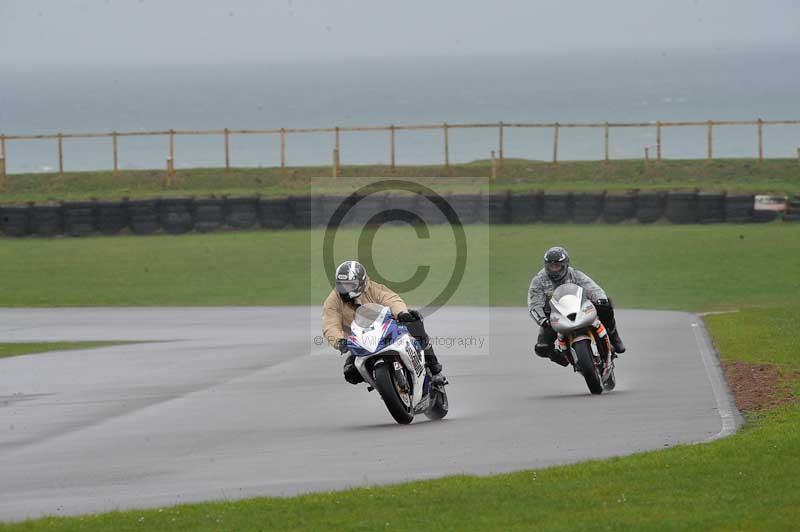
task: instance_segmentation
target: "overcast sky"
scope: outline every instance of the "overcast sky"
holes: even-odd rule
[[[527,51],[531,52],[625,50],[676,51],[682,49],[713,52],[760,47],[800,48],[800,0],[391,0],[71,0],[0,0],[0,66],[28,65],[34,68],[62,65],[75,66],[194,64],[277,59],[387,57]]]

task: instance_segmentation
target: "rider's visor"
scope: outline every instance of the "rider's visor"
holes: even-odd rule
[[[359,283],[357,280],[347,280],[345,281],[336,281],[336,287],[338,292],[344,294],[354,292],[358,289]]]
[[[564,269],[564,265],[562,263],[558,262],[551,262],[553,263],[548,263],[547,262],[546,267],[549,272],[559,273],[560,272]]]

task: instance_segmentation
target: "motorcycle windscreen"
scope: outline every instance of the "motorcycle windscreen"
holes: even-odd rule
[[[566,316],[572,314],[576,314],[580,312],[583,301],[583,288],[576,284],[568,283],[558,287],[554,292],[551,298],[551,304],[561,315]]]
[[[388,308],[376,303],[365,303],[367,304],[360,305],[356,311],[354,320],[357,325],[362,328],[370,328],[381,316],[381,314]]]

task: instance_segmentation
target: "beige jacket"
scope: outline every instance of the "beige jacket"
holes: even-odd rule
[[[344,303],[338,293],[334,289],[326,299],[323,305],[322,320],[322,328],[323,336],[330,345],[335,348],[338,340],[347,338],[350,333],[350,325],[354,319],[356,306],[352,302]],[[400,296],[385,286],[373,281],[368,278],[365,290],[354,302],[359,305],[367,303],[376,303],[391,308],[392,314],[396,317],[399,313],[408,311],[406,304]]]

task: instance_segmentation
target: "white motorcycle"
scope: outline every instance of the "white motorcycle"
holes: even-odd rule
[[[447,396],[443,384],[433,383],[431,374],[425,363],[425,354],[418,341],[409,333],[407,327],[393,319],[390,308],[368,302],[358,308],[351,326],[351,334],[347,341],[348,348],[355,358],[354,364],[368,385],[370,390],[377,389],[392,417],[400,424],[410,424],[416,414],[424,413],[429,419],[436,420],[446,417],[449,408]]]
[[[598,318],[596,309],[592,302],[584,297],[583,288],[575,284],[567,283],[557,288],[552,295],[550,302],[551,311],[549,320],[552,327],[558,334],[555,346],[556,352],[561,353],[577,372],[582,374],[591,393],[596,394],[613,390],[615,386],[614,363],[615,355],[605,328]]]

